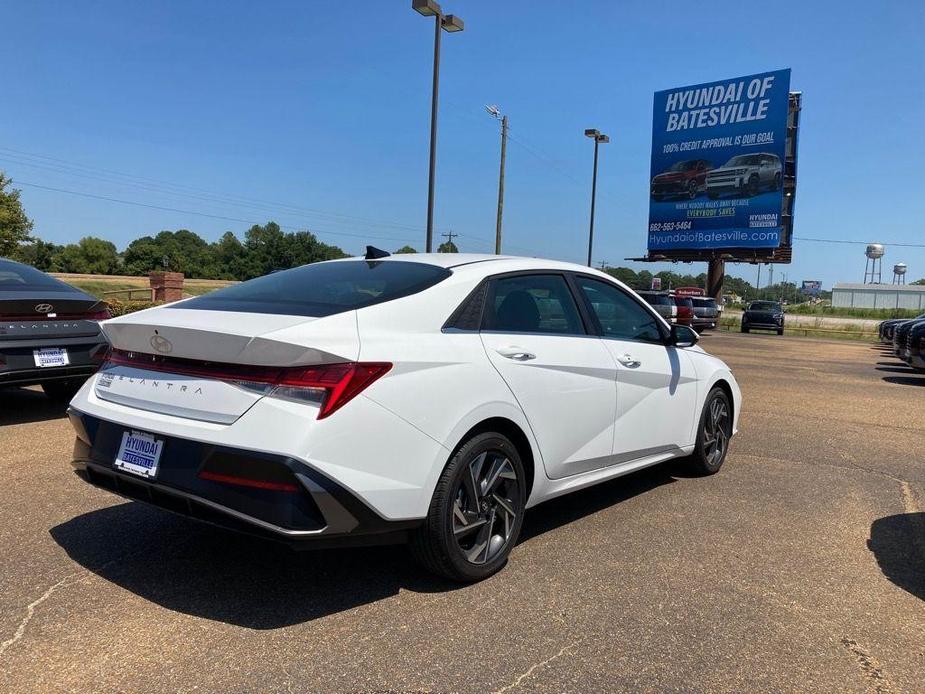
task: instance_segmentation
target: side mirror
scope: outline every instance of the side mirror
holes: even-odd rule
[[[699,341],[699,334],[691,328],[686,326],[676,324],[671,327],[669,339],[669,345],[681,348],[694,346]]]

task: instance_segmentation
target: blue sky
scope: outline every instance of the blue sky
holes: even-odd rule
[[[422,250],[424,233],[433,24],[410,9],[410,0],[335,2],[17,2],[4,6],[4,102],[0,112],[0,167],[22,184],[23,200],[40,237],[63,244],[92,233],[123,246],[136,236],[186,227],[209,239],[272,218],[289,229],[306,228],[356,254],[367,241],[391,249],[408,243]],[[656,90],[781,68],[792,67],[792,88],[804,91],[795,236],[888,243],[884,268],[904,260],[913,278],[925,277],[925,248],[892,247],[890,243],[925,243],[923,179],[925,104],[925,2],[588,2],[445,0],[444,10],[462,16],[467,29],[443,40],[436,224],[438,233],[453,230],[462,251],[493,250],[498,160],[498,125],[484,112],[484,104],[498,104],[511,118],[505,218],[505,250],[582,262],[586,252],[592,148],[582,129],[597,126],[613,138],[601,151],[594,260],[616,265],[645,252],[652,94]],[[793,265],[776,268],[792,280],[861,281],[864,246],[796,242]],[[26,183],[177,210],[153,209],[49,190]],[[755,267],[732,265],[728,272],[754,279]],[[704,264],[671,269],[704,271]]]

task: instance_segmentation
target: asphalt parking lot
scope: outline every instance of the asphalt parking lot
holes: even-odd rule
[[[38,390],[0,393],[0,691],[573,691],[778,691],[921,692],[925,667],[925,375],[915,375],[879,347],[866,343],[723,333],[705,336],[702,345],[731,364],[746,398],[739,431],[723,471],[710,478],[690,478],[681,464],[659,467],[539,506],[527,515],[524,536],[505,571],[478,585],[459,587],[421,573],[401,547],[297,553],[211,529],[88,487],[73,475],[69,463],[73,436],[61,408],[52,406]]]

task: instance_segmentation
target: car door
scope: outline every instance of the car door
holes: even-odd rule
[[[584,300],[604,344],[617,363],[617,413],[614,433],[613,460],[614,464],[675,450],[692,443],[695,418],[700,415],[696,410],[698,385],[692,363],[682,349],[666,345],[667,330],[642,303],[618,286],[600,279],[577,274],[574,279],[580,298]]]
[[[540,449],[547,476],[557,479],[607,465],[611,454],[616,406],[616,364],[598,336],[589,334],[575,298],[564,274],[538,273],[494,277],[490,283],[481,335],[488,358],[507,384],[523,410]]]

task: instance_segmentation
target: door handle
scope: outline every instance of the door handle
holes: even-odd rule
[[[536,358],[536,355],[526,351],[519,347],[510,346],[512,347],[501,348],[496,350],[498,354],[507,358],[517,361],[528,361]]]
[[[617,361],[618,361],[623,365],[630,368],[635,368],[641,365],[641,361],[634,359],[630,354],[624,354],[621,356],[617,357]]]

